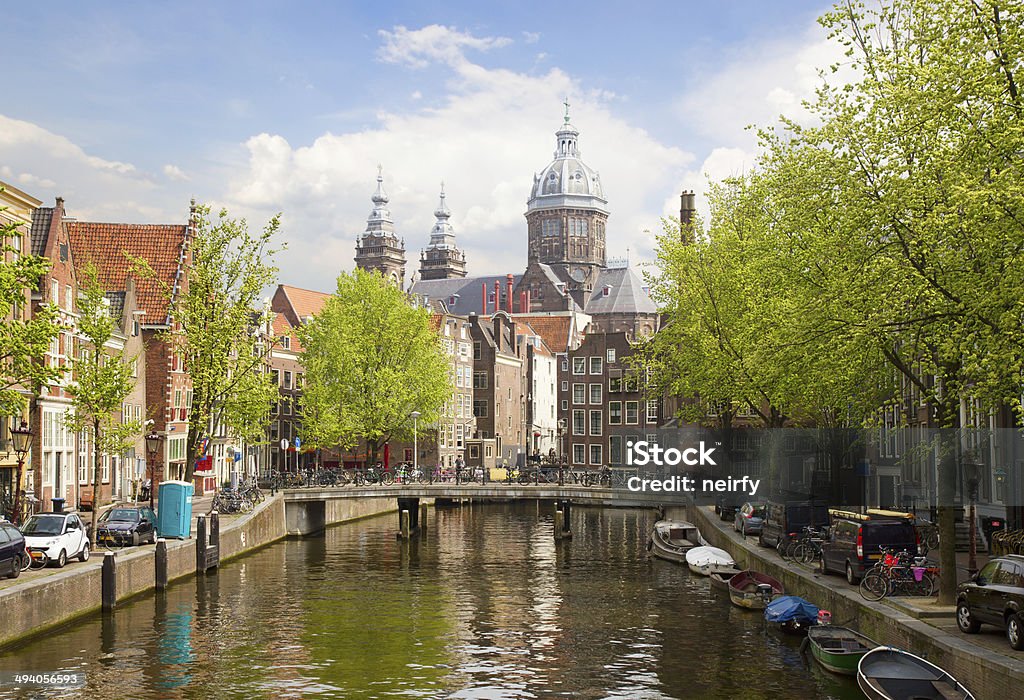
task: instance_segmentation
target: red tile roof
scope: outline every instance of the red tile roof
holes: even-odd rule
[[[284,292],[288,299],[294,312],[300,320],[308,316],[315,316],[322,308],[327,300],[331,295],[326,293],[285,285],[279,285],[280,289]]]
[[[173,288],[178,277],[184,282],[184,271],[180,272],[182,251],[188,232],[188,225],[150,225],[101,223],[66,221],[76,266],[80,273],[91,260],[98,269],[101,284],[109,291],[125,290],[130,271],[129,257],[146,259],[156,275],[156,279],[140,279],[135,275],[139,309],[147,313],[142,322],[147,325],[161,325],[168,321],[168,300],[162,288]]]
[[[299,340],[294,328],[285,314],[279,312],[275,313],[271,323],[273,333],[276,339],[286,335],[290,337],[290,346],[289,350],[297,353],[301,352],[303,348]],[[279,349],[283,349],[281,345],[274,346]]]
[[[518,314],[515,320],[527,323],[542,338],[544,342],[553,353],[565,353],[569,346],[570,332],[573,319],[567,315],[554,316]]]

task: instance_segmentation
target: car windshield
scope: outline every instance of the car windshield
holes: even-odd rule
[[[42,516],[34,515],[27,521],[22,530],[25,535],[60,535],[64,521],[64,516]]]
[[[111,521],[134,522],[138,522],[140,518],[140,514],[138,510],[128,509],[113,509],[107,512],[102,520],[105,522]]]

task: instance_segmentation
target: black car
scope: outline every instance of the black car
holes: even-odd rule
[[[872,568],[881,557],[881,548],[904,551],[917,556],[919,548],[919,539],[913,516],[908,513],[870,509],[864,514],[836,509],[830,509],[829,513],[832,523],[827,536],[822,543],[822,554],[819,564],[821,573],[835,572],[844,574],[851,585],[857,583],[868,569]]]
[[[820,528],[828,524],[828,508],[826,502],[802,500],[800,501],[768,501],[765,506],[765,515],[758,541],[761,546],[772,546],[780,549],[788,544],[790,540],[799,537],[805,527],[812,526]]]
[[[157,535],[156,530],[156,518],[154,513],[147,505],[137,507],[114,507],[104,513],[100,518],[97,525],[97,543],[107,546],[139,545],[145,542],[155,543]]]
[[[724,521],[733,521],[735,514],[743,502],[740,495],[734,494],[722,494],[717,497],[715,505],[715,513],[719,515],[720,519]]]
[[[0,526],[0,575],[16,578],[20,575],[26,551],[24,538],[20,530],[11,523],[3,522]]]
[[[981,569],[971,580],[960,585],[957,590],[956,620],[959,628],[963,633],[973,634],[979,631],[981,623],[1004,627],[1010,647],[1019,651],[1024,650],[1024,555],[1006,555],[992,560]]]

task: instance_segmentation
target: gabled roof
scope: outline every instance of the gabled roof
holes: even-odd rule
[[[520,314],[516,316],[517,320],[527,323],[542,338],[544,342],[553,353],[564,353],[568,350],[573,329],[573,318],[570,312],[558,315],[546,315]]]
[[[290,346],[287,350],[298,353],[302,351],[303,347],[300,342],[294,327],[284,313],[275,312],[271,320],[271,328],[275,338],[280,338],[284,336],[290,336]],[[284,350],[285,349],[275,344],[276,349]]]
[[[274,296],[274,311],[286,313],[290,323],[297,324],[302,323],[305,318],[317,315],[322,309],[327,300],[331,295],[327,293],[280,284]],[[285,305],[284,307],[281,302],[283,298]]]
[[[143,323],[147,325],[163,325],[169,322],[169,303],[163,288],[180,289],[185,277],[184,261],[189,233],[188,225],[121,224],[66,221],[76,266],[80,272],[91,261],[98,267],[100,283],[104,289],[114,291],[125,290],[129,276],[135,277],[139,310],[147,312]],[[145,259],[155,274],[155,278],[137,278],[131,271],[129,257]]]
[[[630,267],[602,268],[596,281],[593,292],[585,307],[585,312],[591,315],[625,313],[658,313],[658,309],[646,290],[646,284]]]
[[[30,244],[31,254],[35,256],[43,256],[45,253],[45,249],[54,211],[54,207],[39,207],[33,213],[30,231]]]

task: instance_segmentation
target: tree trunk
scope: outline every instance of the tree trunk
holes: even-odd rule
[[[954,503],[956,488],[957,449],[958,441],[955,429],[940,429],[938,462],[937,491],[937,511],[940,545],[940,576],[939,605],[953,605],[955,601],[955,590],[957,585],[955,516],[956,510]]]
[[[94,453],[93,489],[92,500],[91,527],[89,535],[90,541],[94,541],[97,525],[99,501],[99,494],[101,470],[101,456],[99,447],[100,443],[100,423],[98,418],[95,418],[93,423]]]

